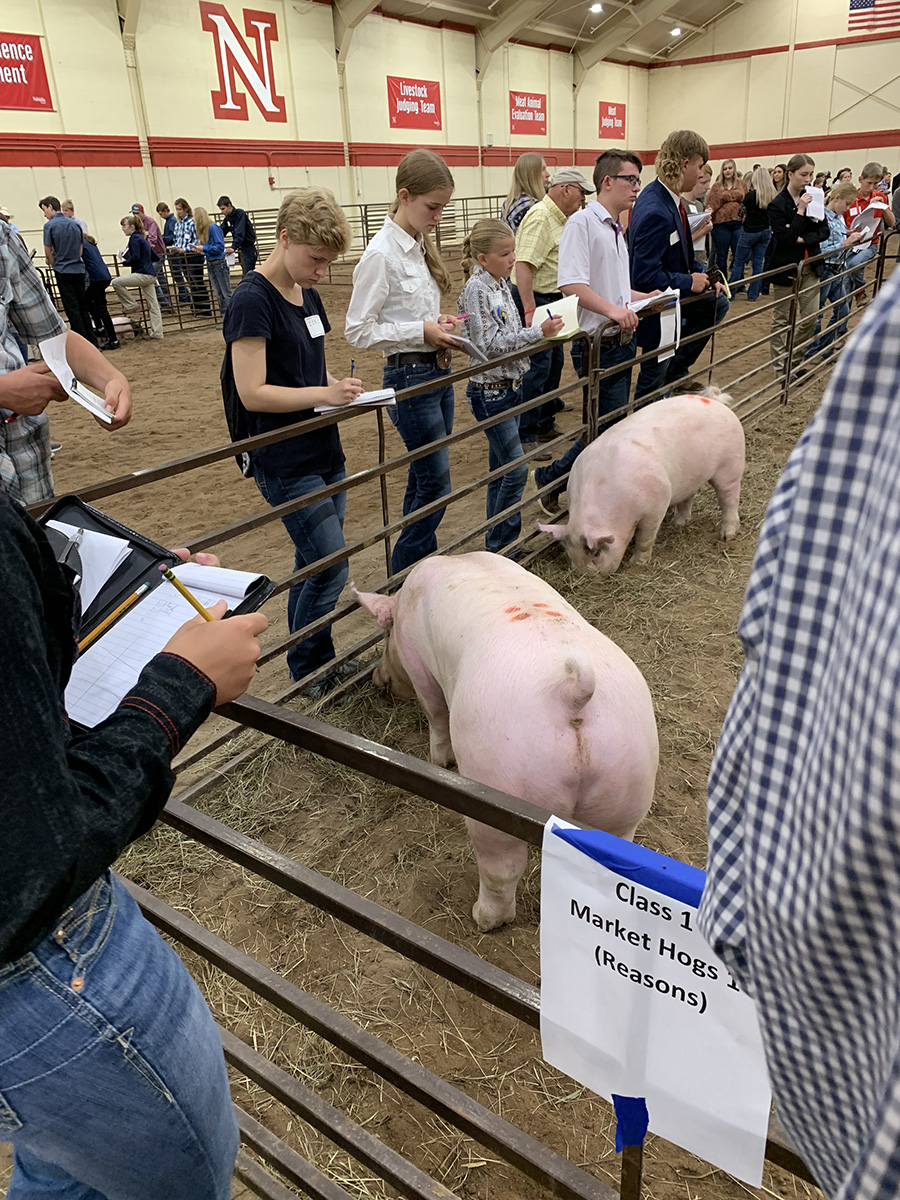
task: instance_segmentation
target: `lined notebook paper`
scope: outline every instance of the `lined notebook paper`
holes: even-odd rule
[[[84,726],[93,727],[109,716],[133,687],[144,665],[163,648],[177,629],[197,614],[173,586],[163,580],[151,593],[132,608],[75,662],[66,692],[66,709],[70,718]],[[224,597],[233,609],[259,576],[249,573],[188,563],[175,567],[173,571],[203,605],[209,607]]]

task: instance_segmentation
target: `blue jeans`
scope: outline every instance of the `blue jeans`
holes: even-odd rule
[[[514,390],[501,384],[494,387],[476,387],[470,384],[467,389],[467,397],[472,413],[478,421],[484,421],[521,403],[521,389]],[[511,417],[484,430],[489,444],[489,469],[493,471],[504,465],[522,457],[517,418]],[[528,473],[527,465],[523,461],[516,469],[489,483],[487,487],[486,515],[490,519],[521,500]],[[484,536],[487,551],[498,552],[517,539],[521,530],[521,514],[517,513],[490,528]]]
[[[211,286],[216,298],[221,315],[224,316],[232,295],[232,289],[229,268],[224,257],[217,260],[210,260],[206,263]]]
[[[295,548],[294,571],[298,570],[344,548],[343,525],[346,507],[346,493],[341,492],[299,509],[281,518]],[[290,633],[296,632],[334,609],[349,573],[348,562],[344,560],[292,586],[288,594],[288,617]],[[283,477],[270,475],[254,462],[254,477],[263,498],[274,507],[345,479],[343,467],[331,473],[298,477]],[[291,647],[286,656],[291,678],[296,681],[323,666],[336,656],[330,626]]]
[[[601,422],[600,433],[622,418],[604,422],[603,418],[627,405],[630,393],[631,369],[620,372],[599,382],[598,413]],[[535,482],[542,487],[566,475],[583,448],[583,442],[580,437],[559,460],[535,469]],[[601,342],[600,369],[605,370],[633,360],[636,354],[637,342],[633,339],[626,345],[605,345]],[[572,349],[573,364],[580,378],[585,375],[581,344],[573,344]]]
[[[258,255],[257,245],[241,248],[238,253],[242,269],[242,276],[255,269]]]
[[[850,277],[834,278],[836,272],[845,268],[826,266],[820,290],[820,309],[833,302],[836,306],[831,310],[828,324],[806,351],[804,357],[810,358],[832,345],[836,337],[846,333],[850,307],[850,293],[847,289],[847,284]]]
[[[755,276],[762,273],[767,248],[771,239],[771,230],[749,232],[741,230],[729,283],[736,292],[735,284],[742,285],[745,267],[748,261],[752,262],[751,275]],[[762,281],[754,280],[748,286],[748,299],[753,302],[758,298],[762,285]]]
[[[186,308],[190,306],[191,296],[187,286],[185,255],[181,254],[169,254],[168,260],[173,280],[176,287],[179,305]]]
[[[238,1141],[221,1044],[210,1010],[178,957],[141,915],[136,904],[115,876],[106,872],[57,920],[55,932],[22,958],[0,968],[0,1137],[13,1143],[15,1162],[7,1200],[36,1200],[52,1196],[69,1200],[168,1200],[181,1196],[199,1200],[227,1200]]]
[[[848,296],[864,288],[865,284],[865,265],[878,255],[878,245],[870,243],[862,248],[850,251],[847,255],[844,269],[859,268],[854,273],[846,276]]]
[[[532,356],[529,361],[529,368],[523,380],[521,404],[546,392],[559,388],[565,360],[563,345],[554,345]],[[536,442],[538,435],[549,432],[553,427],[556,413],[562,410],[564,402],[559,398],[535,407],[519,417],[519,432],[521,441],[528,444]],[[534,302],[537,307],[561,298],[560,293],[544,293],[534,292]],[[525,314],[518,289],[512,284],[511,290],[521,321],[525,324]]]
[[[660,362],[658,358],[643,360],[650,351],[644,350],[635,395],[636,400],[665,383],[673,383],[689,374],[691,368],[706,346],[709,338],[701,338],[689,345],[680,347],[670,359]],[[728,313],[729,303],[724,294],[713,295],[709,293],[683,309],[681,336],[685,338],[708,328],[711,334],[715,325],[721,322]]]
[[[435,389],[388,407],[388,413],[409,452],[452,433],[454,414],[454,396],[452,386],[442,383],[449,371],[426,363],[384,367],[383,386],[397,391],[435,380]],[[410,464],[402,511],[405,516],[449,493],[451,489],[448,449],[442,448]],[[392,555],[392,572],[396,574],[437,550],[436,531],[444,515],[445,509],[438,510],[403,529],[394,547]]]
[[[740,221],[726,221],[714,224],[711,232],[714,264],[727,279],[728,273],[728,260],[730,254],[733,260],[736,254],[740,235],[742,231],[742,225]]]

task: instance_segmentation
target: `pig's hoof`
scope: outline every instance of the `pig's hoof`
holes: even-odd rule
[[[514,921],[516,913],[515,904],[509,909],[504,911],[484,905],[478,900],[473,907],[472,916],[480,932],[488,932]]]
[[[723,526],[720,532],[720,539],[724,541],[729,541],[734,539],[738,532],[740,527],[739,522],[735,522],[733,525]]]
[[[631,557],[629,565],[633,567],[642,567],[648,565],[651,560],[651,554],[648,552],[639,552],[635,551]]]

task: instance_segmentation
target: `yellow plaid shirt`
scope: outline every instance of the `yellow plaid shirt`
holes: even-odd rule
[[[558,291],[558,251],[563,229],[567,218],[548,194],[530,209],[520,223],[516,236],[516,258],[532,267],[533,274],[533,291],[543,293],[553,293]]]

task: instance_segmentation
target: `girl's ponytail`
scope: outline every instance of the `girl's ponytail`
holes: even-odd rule
[[[395,180],[397,192],[405,188],[413,198],[440,189],[453,189],[455,185],[452,175],[443,159],[431,150],[417,149],[406,155],[399,164]],[[452,286],[452,278],[435,244],[429,235],[423,235],[423,244],[426,266],[443,294],[450,291]],[[395,213],[399,206],[399,200],[395,200],[390,212]]]
[[[515,234],[506,222],[493,218],[485,218],[476,222],[463,242],[463,255],[462,266],[468,277],[477,263],[477,255],[490,253],[499,242],[506,240],[515,240]]]

